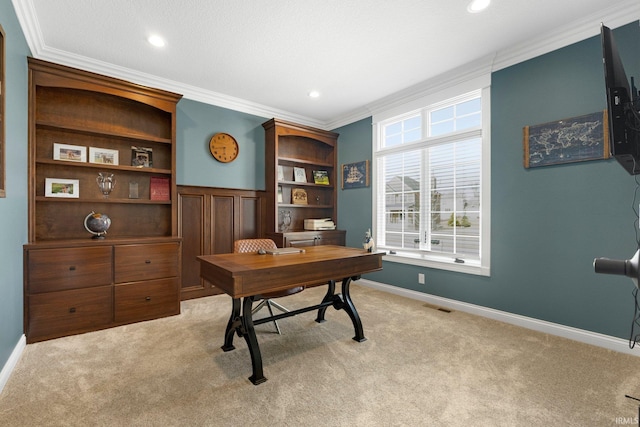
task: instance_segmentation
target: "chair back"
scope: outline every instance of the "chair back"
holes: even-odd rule
[[[269,239],[241,239],[234,242],[234,253],[243,253],[256,252],[261,249],[267,250],[270,249],[277,249],[277,246],[273,240]],[[292,288],[263,294],[259,296],[265,299],[282,297],[294,294],[303,291],[305,286],[297,286]]]
[[[256,252],[261,249],[267,250],[268,249],[277,249],[277,246],[273,240],[269,239],[241,239],[234,242],[234,253],[239,253]]]

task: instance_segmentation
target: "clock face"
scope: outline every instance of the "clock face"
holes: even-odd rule
[[[236,159],[239,153],[239,146],[236,140],[230,135],[226,133],[216,133],[211,139],[209,145],[210,151],[213,157],[217,160],[224,163],[230,162]]]

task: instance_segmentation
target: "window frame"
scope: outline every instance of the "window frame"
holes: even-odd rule
[[[487,74],[423,96],[385,111],[381,111],[373,116],[372,167],[372,214],[373,236],[379,235],[377,219],[379,197],[384,197],[383,193],[378,194],[378,188],[384,184],[378,170],[378,160],[379,156],[401,151],[412,146],[416,147],[424,145],[424,142],[400,144],[385,148],[381,148],[383,141],[383,125],[393,120],[402,120],[418,113],[422,115],[423,123],[423,139],[427,139],[428,119],[428,112],[458,99],[462,99],[470,93],[480,92],[482,110],[481,127],[452,133],[451,137],[481,137],[481,185],[480,208],[481,215],[480,232],[480,261],[467,260],[463,263],[457,262],[453,254],[442,254],[420,250],[396,249],[378,245],[379,249],[387,252],[383,259],[386,261],[483,276],[490,276],[491,208],[491,122],[490,75]],[[436,138],[446,141],[450,136]]]

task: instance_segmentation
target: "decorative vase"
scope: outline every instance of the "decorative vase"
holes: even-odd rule
[[[289,211],[284,211],[283,214],[283,222],[282,231],[287,231],[289,228],[291,224],[291,212]]]
[[[96,179],[97,184],[104,197],[104,198],[108,198],[110,194],[115,187],[116,181],[114,174],[102,172],[98,173],[98,177]]]

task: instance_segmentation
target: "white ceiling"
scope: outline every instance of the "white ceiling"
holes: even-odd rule
[[[369,116],[376,110],[417,92],[428,90],[438,82],[477,66],[494,71],[599,33],[600,22],[615,27],[640,19],[640,0],[493,0],[487,11],[472,15],[466,11],[468,0],[235,0],[11,0],[34,57],[80,68],[183,94],[187,98],[265,117],[277,117],[329,129]],[[164,49],[154,48],[145,40],[152,32],[160,35],[168,41]],[[312,100],[307,95],[312,88],[320,91],[321,97]]]

